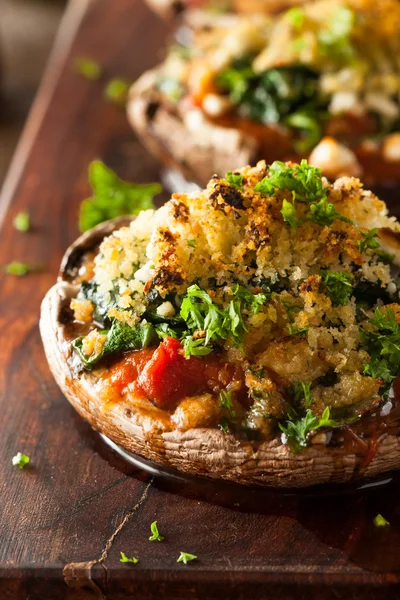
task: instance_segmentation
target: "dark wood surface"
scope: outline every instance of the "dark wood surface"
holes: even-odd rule
[[[123,111],[105,102],[102,96],[103,82],[89,83],[71,71],[71,57],[84,54],[93,56],[103,63],[109,76],[123,75],[133,79],[155,62],[165,39],[165,28],[139,0],[95,0],[84,12],[84,2],[77,0],[69,9],[53,59],[30,118],[6,184],[0,206],[5,215],[0,238],[0,263],[16,259],[44,265],[42,271],[22,278],[0,275],[0,402],[1,419],[0,452],[0,599],[49,600],[104,598],[111,600],[157,598],[176,599],[332,599],[336,598],[389,599],[400,598],[400,486],[396,481],[376,491],[351,491],[337,495],[284,495],[197,482],[155,478],[121,460],[73,411],[58,390],[47,368],[38,332],[38,314],[42,296],[54,282],[63,251],[77,235],[77,206],[88,193],[87,164],[99,155],[124,177],[147,182],[159,177],[159,165],[141,149],[127,125]],[[16,212],[27,209],[32,214],[33,228],[29,234],[17,233],[11,225]],[[19,450],[31,456],[31,465],[21,472],[13,467],[10,460]],[[157,520],[165,542],[148,542],[150,522]],[[196,554],[199,560],[187,566],[175,563],[180,550]],[[120,551],[139,557],[139,563],[129,567],[119,562]],[[372,524],[375,514],[382,513],[390,522],[390,527],[378,529]]]

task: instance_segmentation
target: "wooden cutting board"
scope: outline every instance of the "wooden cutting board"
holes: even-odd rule
[[[123,177],[142,182],[159,179],[159,165],[139,146],[126,122],[123,110],[103,100],[104,80],[90,83],[72,70],[73,56],[89,55],[105,65],[105,78],[120,75],[133,79],[157,61],[166,38],[165,27],[140,0],[96,0],[90,3],[77,0],[68,8],[53,56],[9,174],[0,205],[4,218],[0,239],[0,264],[16,260],[43,265],[42,271],[19,278],[0,274],[0,408],[1,420],[0,451],[0,599],[49,600],[106,598],[110,600],[160,598],[169,600],[248,599],[389,599],[400,598],[400,485],[394,482],[380,489],[327,496],[285,495],[181,480],[171,481],[154,477],[124,462],[77,416],[57,388],[48,369],[39,337],[38,318],[41,299],[55,280],[61,256],[69,243],[77,236],[77,207],[88,193],[87,166],[94,157],[101,157]],[[26,234],[17,233],[12,225],[14,215],[21,210],[30,210],[34,229]],[[19,450],[31,456],[30,467],[20,471],[10,461]],[[156,519],[165,542],[149,542],[150,524]],[[187,566],[175,562],[181,550],[198,555],[198,560]],[[375,528],[372,518],[380,512],[390,521],[390,528]],[[119,562],[120,552],[140,558],[137,565],[124,565]]]

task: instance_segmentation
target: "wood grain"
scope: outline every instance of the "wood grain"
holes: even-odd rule
[[[0,406],[2,421],[0,440],[0,599],[49,600],[104,598],[110,600],[160,598],[169,600],[258,599],[394,599],[400,597],[400,510],[398,506],[399,484],[395,482],[378,491],[348,493],[337,496],[290,496],[202,482],[155,480],[119,459],[73,411],[58,390],[46,366],[38,331],[39,305],[46,290],[53,284],[63,251],[77,235],[77,210],[80,200],[88,194],[87,163],[99,155],[124,177],[143,182],[158,178],[159,165],[143,151],[129,129],[123,111],[105,102],[102,93],[104,82],[89,83],[71,70],[73,56],[90,55],[104,64],[107,76],[123,75],[133,79],[155,62],[166,37],[164,26],[140,0],[95,0],[80,14],[81,1],[74,4],[64,24],[62,36],[34,108],[0,203],[6,213],[0,236],[0,263],[16,259],[43,264],[43,270],[20,279],[0,274]],[[12,219],[19,210],[31,212],[34,230],[22,235],[12,228]],[[10,460],[20,450],[31,456],[31,465],[21,472],[13,467]],[[156,519],[165,542],[148,542],[150,523]],[[199,560],[187,566],[175,563],[181,550],[196,554]],[[372,519],[379,511],[390,521],[390,528],[375,529]],[[139,564],[130,567],[119,563],[120,552],[139,557]]]

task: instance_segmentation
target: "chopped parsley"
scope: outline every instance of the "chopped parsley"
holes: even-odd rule
[[[390,525],[390,524],[381,514],[377,514],[373,520],[374,525],[377,527],[386,527]]]
[[[376,238],[377,233],[379,230],[379,228],[374,228],[369,231],[365,232],[361,232],[362,239],[357,242],[360,253],[364,253],[369,249],[375,250],[380,248],[379,242]]]
[[[181,550],[180,555],[177,560],[178,563],[182,562],[183,563],[186,565],[187,563],[197,559],[197,556],[189,553],[183,552]]]
[[[9,275],[12,275],[20,277],[25,275],[31,271],[32,267],[25,263],[18,261],[13,261],[8,264],[0,267],[0,270]]]
[[[289,335],[293,336],[296,335],[304,335],[309,331],[309,327],[308,326],[302,327],[300,327],[296,324],[289,323],[288,326]]]
[[[307,408],[311,405],[312,401],[311,392],[310,387],[311,389],[311,383],[299,382],[295,382],[292,387],[294,403],[300,403],[303,399]]]
[[[282,441],[290,445],[295,453],[297,453],[307,446],[310,433],[319,429],[327,427],[335,427],[341,424],[330,418],[330,411],[329,407],[326,407],[321,417],[315,416],[309,408],[307,410],[304,417],[299,418],[294,414],[289,415],[287,421],[283,424],[279,422],[279,429],[283,432]]]
[[[264,293],[260,293],[254,294],[248,290],[244,287],[236,284],[233,289],[233,294],[237,299],[242,300],[251,307],[252,313],[256,314],[260,312],[261,308],[268,300],[268,295]]]
[[[242,191],[244,189],[243,182],[243,175],[239,173],[231,172],[227,172],[225,178],[228,183],[233,186]]]
[[[76,58],[74,62],[74,68],[75,72],[81,75],[87,79],[93,81],[97,80],[102,76],[103,70],[100,64],[96,61],[88,57],[81,56]]]
[[[222,391],[219,396],[220,400],[220,402],[219,406],[222,408],[227,410],[231,418],[235,418],[236,416],[236,411],[235,411],[232,399],[232,392],[230,391]]]
[[[20,452],[18,452],[12,459],[12,463],[14,466],[18,466],[21,470],[22,469],[28,464],[30,460],[29,456],[26,455]]]
[[[106,99],[118,105],[125,105],[127,100],[128,93],[131,83],[125,79],[119,78],[114,78],[108,82],[105,88],[104,93]]]
[[[329,203],[327,197],[327,192],[323,184],[321,168],[310,166],[304,158],[299,165],[289,166],[280,161],[275,161],[269,168],[269,174],[255,185],[255,191],[268,196],[276,195],[277,191],[284,192],[292,192],[292,202],[284,199],[282,205],[281,213],[286,224],[292,228],[300,226],[306,220],[314,222],[321,226],[330,225],[336,220],[341,220],[352,224],[351,220],[337,212],[333,204]],[[309,204],[309,210],[303,219],[298,218],[295,206],[296,202]]]
[[[123,563],[129,563],[134,564],[138,563],[138,559],[134,557],[130,558],[127,557],[124,553],[125,552],[120,552],[120,562]]]
[[[303,221],[298,217],[294,202],[295,202],[294,197],[292,203],[285,199],[283,199],[282,207],[281,212],[284,221],[288,226],[292,228],[296,228],[300,226]]]
[[[164,537],[160,535],[158,529],[157,525],[157,521],[154,521],[151,525],[151,531],[152,535],[149,537],[149,541],[158,541],[160,542],[164,540]]]
[[[190,239],[192,240],[187,240],[187,244],[189,247],[196,248],[196,240],[194,239]]]
[[[199,356],[207,354],[213,349],[208,346],[213,343],[217,343],[221,340],[231,338],[237,347],[242,348],[243,340],[243,336],[246,330],[241,313],[241,303],[237,300],[232,300],[227,308],[221,308],[214,304],[209,294],[203,290],[196,284],[188,288],[185,296],[181,304],[180,315],[187,325],[191,334],[197,331],[204,332],[206,336],[193,340],[192,334],[184,338],[183,342],[185,350],[185,356],[189,356],[192,354]]]
[[[137,214],[143,210],[154,208],[153,201],[154,196],[161,192],[161,187],[159,183],[139,184],[126,182],[121,179],[102,162],[97,160],[91,163],[89,169],[89,178],[93,193],[91,197],[81,202],[79,218],[79,227],[82,232],[86,231],[104,221],[120,216]]]
[[[369,320],[369,324],[373,326],[372,330],[362,329],[362,346],[368,353],[371,357],[371,361],[364,366],[364,374],[369,375],[372,377],[382,379],[384,383],[382,395],[386,395],[390,388],[392,382],[395,377],[400,374],[400,326],[396,319],[396,315],[393,309],[391,308],[383,312],[377,308],[373,317]]]
[[[294,26],[292,27],[298,28],[302,26],[304,21],[304,11],[299,7],[293,7],[288,10],[285,14],[285,18]]]
[[[218,428],[225,433],[231,433],[231,427],[229,422],[227,418],[223,417],[218,425]]]
[[[191,356],[205,356],[209,354],[213,351],[213,348],[205,345],[205,339],[201,338],[194,340],[192,336],[187,336],[183,338],[184,356],[187,358]]]
[[[353,291],[352,282],[354,278],[352,274],[343,272],[334,272],[327,270],[322,270],[321,273],[323,289],[332,302],[333,306],[344,306],[348,304]]]
[[[28,232],[30,228],[30,218],[29,213],[25,211],[20,211],[15,217],[13,221],[13,225],[16,230],[20,232]]]

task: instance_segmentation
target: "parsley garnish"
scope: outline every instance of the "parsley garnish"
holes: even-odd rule
[[[367,232],[361,232],[362,239],[357,242],[359,249],[359,253],[365,253],[367,249],[371,249],[375,250],[380,248],[379,242],[376,238],[377,233],[379,230],[379,228],[374,228]]]
[[[160,535],[158,529],[157,525],[157,521],[154,521],[151,525],[151,531],[152,535],[149,537],[149,541],[158,541],[160,542],[164,540],[164,537]]]
[[[299,402],[304,399],[307,409],[311,404],[312,400],[311,393],[311,383],[299,382],[295,382],[292,387],[293,393],[293,398],[295,402]]]
[[[0,270],[7,274],[17,276],[24,276],[29,272],[34,269],[27,264],[19,261],[13,261],[6,265],[0,266]]]
[[[74,70],[85,78],[93,81],[97,80],[101,77],[102,73],[102,68],[99,63],[92,59],[87,57],[77,57],[74,62]]]
[[[18,231],[21,232],[28,232],[30,228],[30,217],[28,212],[24,211],[22,211],[17,214],[13,221],[14,228]]]
[[[294,321],[293,313],[301,312],[302,308],[292,304],[286,301],[281,299],[281,302],[285,307],[287,311],[288,317],[290,323],[293,323]]]
[[[129,88],[131,84],[130,82],[124,79],[118,78],[114,78],[108,82],[104,91],[104,94],[107,100],[119,105],[125,105],[127,99]]]
[[[373,521],[375,526],[378,527],[386,527],[390,525],[390,524],[381,514],[377,514],[379,515],[376,515]]]
[[[392,380],[400,373],[400,325],[397,323],[395,311],[391,308],[383,312],[377,308],[374,315],[368,322],[375,327],[372,331],[364,329],[362,332],[362,345],[371,357],[371,361],[364,366],[364,374],[369,375],[375,378],[381,378],[384,382],[384,395],[389,391]]]
[[[190,247],[196,248],[196,240],[194,239],[190,239],[192,240],[187,240],[187,245]]]
[[[189,356],[192,354],[199,356],[207,354],[213,350],[207,347],[212,343],[217,343],[221,339],[226,339],[231,338],[237,347],[242,348],[243,336],[246,330],[241,313],[241,302],[236,300],[231,300],[228,308],[223,309],[214,304],[208,293],[200,288],[196,283],[187,289],[186,295],[183,299],[180,312],[180,316],[184,319],[191,333],[199,330],[205,332],[205,336],[195,340],[190,335],[183,340],[185,351],[185,356]]]
[[[254,294],[248,290],[244,287],[236,284],[232,291],[234,296],[240,300],[243,300],[246,304],[250,305],[253,314],[256,314],[260,312],[261,308],[268,300],[268,296],[264,293],[260,293]]]
[[[186,565],[187,563],[197,559],[197,556],[194,555],[189,553],[183,552],[181,550],[179,558],[177,560],[178,563],[182,562]]]
[[[291,446],[295,453],[297,453],[303,448],[307,447],[309,434],[318,429],[326,427],[334,427],[339,425],[338,422],[330,418],[330,411],[329,407],[326,407],[321,417],[314,415],[310,409],[307,409],[305,416],[297,419],[295,415],[290,415],[287,421],[283,424],[279,423],[279,427],[283,433],[283,443],[287,443]]]
[[[231,433],[231,429],[230,424],[227,418],[223,417],[218,425],[218,428],[222,431],[226,433]]]
[[[230,391],[222,391],[219,396],[220,400],[220,407],[227,410],[228,411],[231,418],[235,418],[236,416],[236,411],[235,411],[232,399],[232,392]]]
[[[28,464],[30,460],[29,456],[26,455],[20,452],[18,452],[12,459],[12,463],[14,466],[18,466],[21,470],[22,469]]]
[[[153,197],[162,191],[159,183],[139,184],[129,183],[121,179],[101,161],[93,161],[89,168],[89,178],[93,193],[92,197],[82,202],[80,207],[79,224],[80,231],[85,231],[102,222],[119,216],[137,214],[143,210],[154,208]]]
[[[177,339],[179,337],[175,331],[167,324],[169,323],[161,323],[156,325],[155,326],[155,330],[158,336],[162,339],[166,338],[167,337],[171,337]]]
[[[209,354],[213,351],[213,348],[205,345],[205,339],[201,338],[194,340],[192,336],[187,336],[183,339],[184,355],[187,359],[190,356],[205,356]]]
[[[329,203],[327,199],[327,192],[323,185],[321,168],[310,166],[304,158],[299,165],[289,166],[280,161],[275,161],[269,168],[269,174],[254,187],[255,191],[265,195],[276,195],[277,191],[284,192],[291,192],[293,199],[291,203],[284,198],[281,212],[285,222],[291,227],[298,227],[304,221],[298,218],[295,208],[295,202],[309,203],[310,208],[304,219],[323,226],[332,224],[336,220],[341,220],[352,224],[351,220],[337,212],[333,204]]]
[[[284,221],[288,226],[292,228],[296,228],[301,225],[302,221],[297,215],[297,214],[294,202],[295,202],[294,197],[292,203],[285,199],[283,199],[282,207],[281,212]]]
[[[124,553],[125,552],[120,552],[120,557],[121,555],[120,562],[123,563],[130,563],[134,564],[138,563],[138,559],[134,557],[130,558],[127,557]]]
[[[309,331],[309,327],[308,326],[302,327],[300,327],[296,324],[289,323],[288,326],[289,335],[291,336],[296,335],[304,335]]]
[[[344,306],[349,303],[353,290],[352,282],[354,278],[352,274],[343,272],[335,272],[324,270],[321,273],[322,281],[325,293],[331,299],[333,306]]]
[[[293,7],[288,10],[285,14],[285,18],[294,26],[292,27],[298,28],[302,26],[304,21],[304,11],[299,7]]]
[[[242,191],[244,189],[243,184],[243,175],[239,173],[231,172],[227,172],[225,178],[228,183],[233,186]]]

